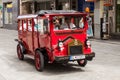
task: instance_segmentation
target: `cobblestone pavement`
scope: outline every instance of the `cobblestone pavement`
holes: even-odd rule
[[[101,40],[97,40],[93,39],[91,40],[93,51],[96,52],[96,56],[95,59],[87,64],[86,67],[83,68],[78,66],[76,62],[72,63],[74,62],[69,63],[68,65],[50,64],[46,66],[44,71],[42,72],[37,72],[34,66],[34,62],[32,59],[25,57],[25,60],[23,61],[19,61],[16,54],[16,47],[17,43],[13,40],[16,38],[17,38],[17,31],[14,30],[0,29],[0,80],[120,80],[120,41]]]

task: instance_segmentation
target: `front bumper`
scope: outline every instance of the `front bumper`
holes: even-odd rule
[[[71,61],[70,58],[70,56],[56,56],[55,59],[55,61],[59,62],[60,61]],[[84,59],[86,59],[90,61],[94,58],[92,57],[95,57],[95,53],[93,52],[89,54],[86,54]],[[76,60],[72,60],[72,61],[76,61],[81,59],[77,59]]]
[[[94,56],[95,58],[95,52],[93,52],[90,54],[85,55],[87,60],[91,61],[93,58]]]

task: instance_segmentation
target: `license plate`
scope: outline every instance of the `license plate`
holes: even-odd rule
[[[76,60],[81,59],[85,59],[85,55],[80,55],[78,56],[70,56],[70,60]]]

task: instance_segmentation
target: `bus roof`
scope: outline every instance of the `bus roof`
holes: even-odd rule
[[[85,13],[81,13],[77,11],[71,10],[42,10],[40,11],[35,14],[22,15],[18,16],[17,20],[18,19],[22,19],[29,18],[36,18],[38,16],[58,16],[61,15],[59,16],[63,15],[67,15],[65,16],[69,15],[67,16],[71,15],[75,15],[73,16],[78,15],[88,15]]]
[[[21,15],[17,17],[17,19],[21,19],[30,18],[34,18],[38,16],[39,15],[30,14],[28,15]]]
[[[79,14],[84,15],[88,15],[86,13],[82,13],[74,10],[42,10],[36,13],[39,15],[54,15],[52,16],[59,15],[78,15]]]

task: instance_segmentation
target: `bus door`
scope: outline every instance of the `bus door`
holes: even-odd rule
[[[28,25],[27,36],[26,35],[27,41],[27,47],[29,48],[27,48],[29,52],[27,53],[32,54],[33,52],[34,45],[33,40],[33,30],[34,32],[33,27],[33,19],[29,18],[31,19],[26,20],[28,21]]]
[[[39,35],[39,39],[40,47],[43,47],[50,48],[50,34],[49,36],[50,32],[49,21],[47,18],[42,18],[38,19],[38,21],[39,29],[38,27]]]
[[[38,24],[38,20],[39,19],[35,18],[33,20],[34,26],[33,24],[34,29],[33,33],[33,37],[34,49],[35,52],[35,48],[36,49],[40,47],[39,38],[39,34],[38,30],[40,27]]]
[[[23,39],[22,40],[25,45],[23,46],[26,46],[27,42],[26,44],[27,40],[27,37],[26,39],[27,33],[27,20],[25,19],[21,19],[20,21],[19,19],[19,23],[18,27],[19,25],[18,30],[19,39]]]

